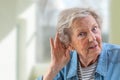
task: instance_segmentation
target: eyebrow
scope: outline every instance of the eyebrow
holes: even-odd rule
[[[88,29],[82,28],[80,29],[78,28],[74,30],[77,32],[84,31]]]
[[[84,26],[80,26],[81,28],[80,30],[79,27],[74,29],[74,28],[72,29],[78,32],[80,31],[87,30],[87,28],[86,30]],[[92,26],[98,26],[99,28],[99,25],[97,23],[93,23]]]
[[[82,28],[73,29],[78,32],[81,31],[88,30],[83,26],[80,27]],[[94,24],[91,26],[95,26],[94,25],[98,27],[99,27],[98,24]]]

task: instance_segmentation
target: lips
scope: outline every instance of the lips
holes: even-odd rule
[[[94,49],[98,46],[96,45],[92,45],[94,46],[91,46],[87,49]]]

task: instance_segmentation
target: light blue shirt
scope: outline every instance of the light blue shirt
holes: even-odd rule
[[[102,50],[99,57],[98,62],[95,73],[95,80],[120,80],[120,46],[106,43],[103,43],[102,46]],[[77,61],[78,63],[77,57],[77,53],[78,52],[75,51],[71,52],[71,58],[68,64],[58,73],[54,79],[55,80],[78,80],[77,67]],[[36,80],[42,80],[42,77],[40,77]]]

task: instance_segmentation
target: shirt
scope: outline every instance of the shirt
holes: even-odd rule
[[[82,67],[81,66],[79,61],[78,65],[78,80],[94,80],[94,76],[97,64],[97,60],[96,62],[89,66],[84,68]]]
[[[97,66],[95,71],[94,78],[95,76],[95,80],[120,80],[120,46],[118,45],[111,44],[107,43],[103,43],[102,46],[102,50],[99,57]],[[71,56],[70,60],[66,66],[57,74],[53,80],[78,80],[77,67],[77,61],[78,63],[77,57],[77,53],[76,51],[72,51],[70,54]],[[38,77],[37,80],[42,80],[42,77]]]

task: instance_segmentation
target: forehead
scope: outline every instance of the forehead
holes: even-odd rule
[[[93,26],[91,25],[98,25],[95,19],[90,15],[80,18],[79,17],[74,19],[72,23],[72,29],[81,28],[89,28]]]

